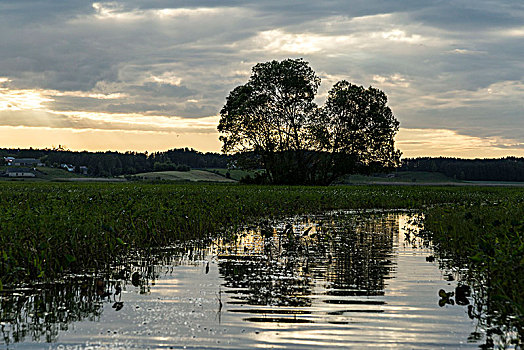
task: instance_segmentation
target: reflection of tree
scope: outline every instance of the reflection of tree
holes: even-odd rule
[[[310,294],[309,278],[297,275],[296,271],[297,263],[294,259],[283,259],[279,261],[269,259],[268,257],[250,257],[245,259],[232,258],[224,260],[219,263],[219,271],[224,277],[226,286],[235,289],[238,294],[232,299],[239,299],[239,303],[245,304],[258,305],[301,306],[306,306],[310,304],[310,300],[302,297]],[[239,294],[237,290],[241,290]]]
[[[355,295],[382,295],[385,286],[384,281],[390,270],[395,230],[398,230],[398,220],[393,216],[375,216],[355,226],[354,222],[345,222],[344,218],[339,218],[339,224],[346,223],[340,227],[340,231],[335,237],[332,245],[334,260],[334,268],[328,276],[328,280],[332,283],[331,289],[350,289]]]
[[[102,300],[97,293],[96,282],[94,278],[86,279],[75,279],[43,286],[38,289],[23,289],[13,293],[5,294],[0,298],[0,320],[2,324],[1,330],[5,344],[23,341],[27,338],[37,341],[44,340],[50,342],[56,339],[60,330],[67,330],[69,323],[85,319],[96,320],[102,312]]]
[[[390,270],[388,258],[391,254],[396,221],[394,216],[377,215],[360,224],[362,217],[354,215],[329,216],[316,223],[298,221],[293,223],[272,225],[268,222],[264,223],[258,231],[239,235],[235,243],[224,243],[219,240],[210,245],[206,242],[191,243],[168,249],[131,254],[116,266],[106,268],[105,273],[82,277],[68,277],[58,282],[10,291],[0,292],[0,331],[3,337],[0,343],[8,344],[30,340],[51,342],[57,340],[60,331],[68,330],[69,323],[84,320],[96,321],[101,315],[105,304],[110,303],[116,312],[126,307],[122,292],[129,284],[138,287],[140,293],[147,293],[162,268],[172,269],[175,265],[200,262],[211,253],[220,255],[219,270],[224,279],[232,300],[241,304],[291,306],[311,306],[314,283],[323,282],[331,295],[369,295],[382,291],[384,287],[384,279]]]
[[[334,290],[327,293],[340,294],[342,290],[353,295],[378,295],[383,294],[385,276],[389,273],[391,264],[389,259],[392,254],[394,232],[399,222],[392,216],[374,216],[360,225],[356,222],[362,217],[343,215],[339,217],[329,217],[315,224],[297,222],[284,226],[268,227],[262,226],[258,232],[245,232],[237,242],[224,247],[225,254],[221,256],[219,268],[227,287],[232,288],[238,303],[257,305],[271,305],[306,306],[311,305],[311,295],[314,281],[325,281],[329,288]],[[250,249],[244,249],[248,241]]]
[[[110,269],[105,273],[88,276],[72,276],[56,282],[44,284],[39,284],[29,287],[10,290],[6,288],[0,295],[0,331],[2,335],[1,343],[9,344],[30,340],[40,342],[52,342],[57,340],[60,331],[66,331],[70,323],[85,320],[96,321],[100,316],[103,310],[104,303],[111,303],[113,308],[118,311],[124,307],[121,291],[128,283],[140,288],[140,293],[148,293],[150,282],[159,276],[154,264],[167,259],[160,256],[153,256],[146,259],[130,259],[120,266]]]

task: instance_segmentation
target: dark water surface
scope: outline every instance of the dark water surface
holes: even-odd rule
[[[258,227],[241,232],[236,239],[229,242],[218,240],[206,245],[175,247],[146,258],[138,256],[110,270],[102,277],[78,275],[55,284],[18,289],[0,294],[1,348],[18,349],[81,349],[260,348],[321,349],[354,347],[437,348],[477,347],[482,343],[483,333],[469,317],[467,305],[452,304],[439,297],[439,290],[454,291],[460,274],[439,269],[438,262],[431,259],[432,250],[422,245],[409,231],[418,229],[409,223],[417,215],[410,213],[346,213],[304,218],[293,218],[279,222],[262,222]],[[471,303],[469,298],[461,304]]]

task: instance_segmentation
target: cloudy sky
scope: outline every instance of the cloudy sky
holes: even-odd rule
[[[278,59],[304,57],[322,79],[320,102],[333,84],[342,78],[359,85],[379,87],[388,94],[390,106],[401,125],[396,145],[408,156],[436,155],[474,157],[524,156],[524,2],[520,0],[355,0],[294,1],[270,0],[237,1],[168,0],[93,2],[82,0],[0,0],[0,147],[47,147],[63,145],[76,150],[160,150],[188,146],[204,151],[220,151],[216,128],[219,112],[229,91],[246,82],[255,63]]]

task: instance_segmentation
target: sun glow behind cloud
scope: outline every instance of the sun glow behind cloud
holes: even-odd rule
[[[41,109],[44,103],[52,101],[52,99],[46,96],[37,90],[26,89],[18,90],[11,90],[2,86],[2,84],[11,81],[6,77],[0,79],[0,111],[5,110],[10,110],[14,111],[21,110],[36,110]]]
[[[17,118],[15,112],[25,111],[34,116],[24,126],[0,125],[0,133],[2,137],[2,147],[48,147],[57,143],[65,144],[70,148],[76,150],[102,150],[107,149],[123,151],[131,150],[156,151],[176,147],[192,147],[205,151],[218,151],[220,147],[216,127],[219,117],[215,116],[193,119],[134,113],[110,113],[79,111],[55,111],[48,108],[48,104],[57,96],[70,96],[103,100],[110,99],[124,99],[128,95],[118,93],[108,94],[76,91],[62,92],[54,90],[16,89],[0,87],[0,122],[3,113],[11,113],[12,118]],[[461,135],[454,131],[443,129],[409,129],[401,128],[397,138],[397,146],[402,150],[405,157],[412,157],[421,155],[463,157],[498,157],[510,154],[524,156],[524,145],[495,138],[483,138]],[[400,85],[408,87],[409,83],[400,73],[387,76],[373,75],[373,80],[382,85]],[[520,84],[506,83],[486,88],[481,94],[490,93],[505,95],[510,91],[523,89]],[[43,127],[41,121],[37,122],[42,117],[47,119],[48,127]],[[0,78],[0,83],[9,83],[9,78]],[[163,79],[176,79],[164,75]],[[191,103],[199,103],[195,100]]]
[[[112,113],[77,111],[57,111],[50,109],[48,105],[58,96],[70,96],[103,100],[124,98],[128,95],[119,93],[107,94],[74,91],[64,92],[52,90],[30,89],[12,89],[0,87],[0,123],[9,121],[8,125],[0,125],[2,147],[48,147],[51,140],[68,140],[67,144],[76,149],[100,150],[104,149],[131,150],[137,146],[144,150],[157,150],[170,148],[174,145],[199,147],[204,150],[218,150],[218,140],[216,128],[218,116],[193,119],[156,115],[145,115],[137,113]],[[0,83],[9,83],[9,78],[1,78]],[[44,128],[41,124],[48,124]]]
[[[163,133],[140,131],[133,131],[80,129],[33,127],[12,127],[0,126],[0,133],[3,147],[24,148],[48,148],[61,144],[72,150],[104,151],[108,150],[119,151],[163,151],[174,148],[189,147],[205,152],[210,151],[216,152],[221,148],[218,139],[218,135],[202,134],[196,132],[184,134]]]

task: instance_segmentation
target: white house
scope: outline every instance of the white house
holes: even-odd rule
[[[39,166],[43,166],[43,165],[39,159],[31,158],[18,158],[13,160],[11,164],[11,165],[16,166],[33,166],[31,167]]]
[[[61,164],[60,167],[64,169],[65,169],[70,172],[74,172],[75,168],[73,165],[67,164]]]
[[[12,167],[7,169],[7,175],[10,177],[34,177],[36,176],[34,172],[30,169],[26,168],[16,168]]]

